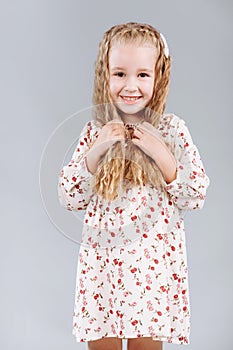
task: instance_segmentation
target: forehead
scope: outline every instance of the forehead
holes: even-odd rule
[[[109,65],[111,69],[114,66],[128,66],[132,65],[141,66],[149,66],[150,68],[154,67],[157,57],[157,49],[151,45],[147,44],[142,45],[124,44],[116,44],[111,47],[109,53]]]

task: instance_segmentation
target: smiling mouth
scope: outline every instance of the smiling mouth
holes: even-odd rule
[[[137,100],[138,99],[142,97],[140,96],[121,96],[121,98],[129,101]]]
[[[138,101],[142,96],[120,96],[123,101],[132,102]]]

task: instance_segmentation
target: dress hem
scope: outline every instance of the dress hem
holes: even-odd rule
[[[105,338],[114,337],[124,340],[135,338],[152,337],[152,340],[156,341],[160,341],[174,344],[183,345],[189,345],[190,343],[189,338],[187,337],[182,337],[182,336],[178,338],[179,337],[158,336],[150,334],[139,334],[138,336],[132,335],[117,335],[112,333],[111,335],[109,332],[107,336],[103,335],[103,336],[92,337],[89,339],[85,338],[81,338],[77,336],[76,336],[75,332],[72,332],[72,335],[74,335],[76,339],[76,342],[86,342],[91,341],[100,340]],[[182,339],[182,340],[180,339],[181,337]]]

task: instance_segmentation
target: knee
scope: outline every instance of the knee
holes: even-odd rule
[[[163,348],[163,343],[160,341],[155,341],[150,337],[143,337],[139,338],[134,338],[128,339],[127,350],[162,350]]]
[[[122,350],[122,343],[121,339],[115,338],[102,338],[104,339],[100,339],[88,342],[88,350]]]

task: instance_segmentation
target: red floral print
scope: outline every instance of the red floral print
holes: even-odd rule
[[[150,336],[155,340],[178,344],[189,344],[190,324],[190,312],[188,274],[184,224],[184,214],[189,210],[201,209],[204,203],[209,180],[206,174],[198,151],[192,139],[184,120],[173,114],[163,114],[157,128],[164,140],[169,143],[177,162],[177,175],[175,180],[165,186],[166,194],[147,184],[141,191],[132,189],[126,193],[122,201],[104,202],[92,192],[94,177],[88,170],[85,155],[89,148],[89,144],[98,137],[99,126],[92,120],[85,124],[70,162],[62,168],[59,175],[58,194],[61,205],[66,209],[72,211],[86,210],[83,222],[82,243],[79,250],[75,294],[72,332],[78,343],[113,336],[124,338]]]

